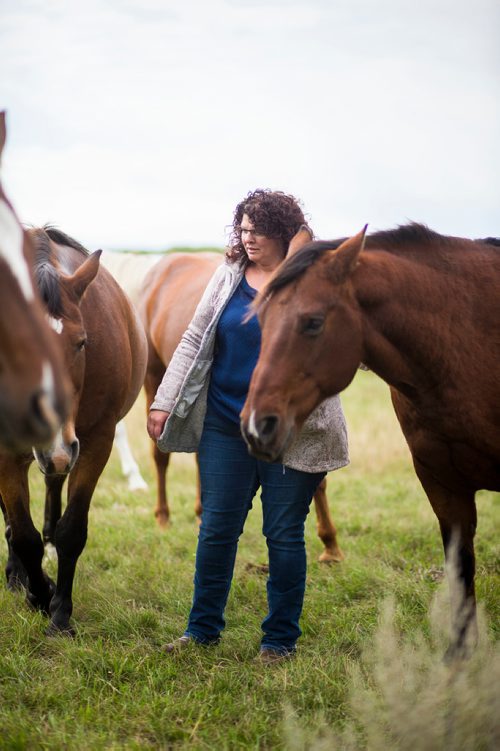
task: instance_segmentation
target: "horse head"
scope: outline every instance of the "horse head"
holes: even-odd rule
[[[52,242],[42,231],[36,230],[38,238],[45,247],[45,259],[36,267],[36,276],[41,293],[46,305],[48,320],[58,339],[64,356],[64,367],[71,383],[71,404],[69,414],[51,445],[43,449],[34,448],[33,452],[41,471],[46,475],[68,475],[79,457],[79,442],[76,430],[76,419],[84,383],[86,360],[87,335],[84,321],[80,307],[87,288],[95,278],[99,268],[100,250],[88,256],[72,274],[63,273],[46,253]]]
[[[364,245],[366,226],[358,235],[342,242],[310,242],[298,250],[279,267],[256,301],[262,333],[261,352],[251,380],[248,396],[241,414],[241,430],[251,452],[260,458],[273,461],[280,458],[310,413],[327,397],[344,389],[352,379],[362,359],[362,334],[359,314],[350,279]],[[338,355],[333,366],[325,352],[333,347]]]
[[[4,192],[0,181],[0,297],[2,308],[0,320],[0,447],[18,455],[30,450],[33,445],[42,446],[52,440],[66,415],[69,398],[67,382],[64,373],[61,353],[45,318],[45,312],[33,278],[34,247],[31,238],[21,225],[14,209]],[[0,112],[0,159],[6,137],[5,113]]]

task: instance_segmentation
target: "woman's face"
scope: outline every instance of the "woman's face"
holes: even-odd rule
[[[241,231],[241,240],[244,248],[250,261],[263,266],[276,265],[281,262],[285,255],[285,249],[281,240],[274,238],[270,238],[255,231],[254,225],[246,213],[244,214],[240,223]]]

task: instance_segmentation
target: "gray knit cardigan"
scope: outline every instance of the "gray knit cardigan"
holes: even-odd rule
[[[190,323],[179,344],[164,375],[151,408],[170,412],[162,434],[156,443],[163,452],[196,452],[200,441],[206,409],[210,371],[213,359],[217,324],[226,305],[243,277],[245,265],[226,262],[217,269],[210,281]],[[306,472],[322,472],[341,468],[349,463],[346,425],[339,397],[335,396],[322,402],[311,414],[305,422],[299,434],[285,452],[283,465]]]

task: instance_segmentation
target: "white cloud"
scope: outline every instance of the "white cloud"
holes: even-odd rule
[[[0,34],[3,61],[0,105],[8,109],[8,142],[4,158],[7,186],[23,220],[37,224],[51,220],[89,246],[161,248],[176,243],[221,243],[234,206],[247,191],[259,186],[287,190],[301,197],[319,235],[331,237],[355,231],[368,220],[373,227],[388,227],[410,218],[425,221],[439,231],[472,236],[498,234],[499,114],[497,82],[499,66],[495,25],[500,16],[495,0],[452,1],[342,0],[334,3],[309,0],[183,2],[91,0],[85,3],[4,0]]]

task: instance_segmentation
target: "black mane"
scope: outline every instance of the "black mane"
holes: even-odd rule
[[[371,235],[367,236],[366,241],[367,247],[380,245],[391,248],[399,248],[406,245],[423,245],[433,243],[446,241],[447,238],[430,229],[426,225],[414,222],[403,225],[401,225],[391,230],[379,231]]]
[[[85,256],[89,256],[89,251],[76,240],[60,230],[50,225],[44,225],[43,230],[53,242],[70,247],[80,252]]]
[[[326,252],[337,248],[346,238],[327,241],[312,241],[303,246],[300,250],[288,259],[284,260],[277,273],[265,287],[266,298],[303,275],[309,267],[315,264]]]
[[[279,290],[299,278],[328,251],[338,248],[347,238],[325,241],[313,241],[308,243],[289,259],[285,259],[278,271],[265,288],[265,295],[266,299]],[[422,224],[412,222],[405,225],[401,225],[392,230],[380,231],[366,237],[366,248],[384,247],[389,250],[395,250],[417,245],[422,246],[438,243],[445,244],[452,242],[455,238],[451,238],[437,233]],[[476,242],[487,243],[500,247],[500,238],[487,238]],[[258,298],[256,302],[257,310],[264,300]]]
[[[90,253],[78,242],[63,232],[46,224],[43,228],[30,229],[30,233],[34,241],[35,249],[34,277],[44,303],[50,316],[60,318],[63,313],[59,282],[59,271],[53,262],[50,241],[73,248],[87,257]]]

